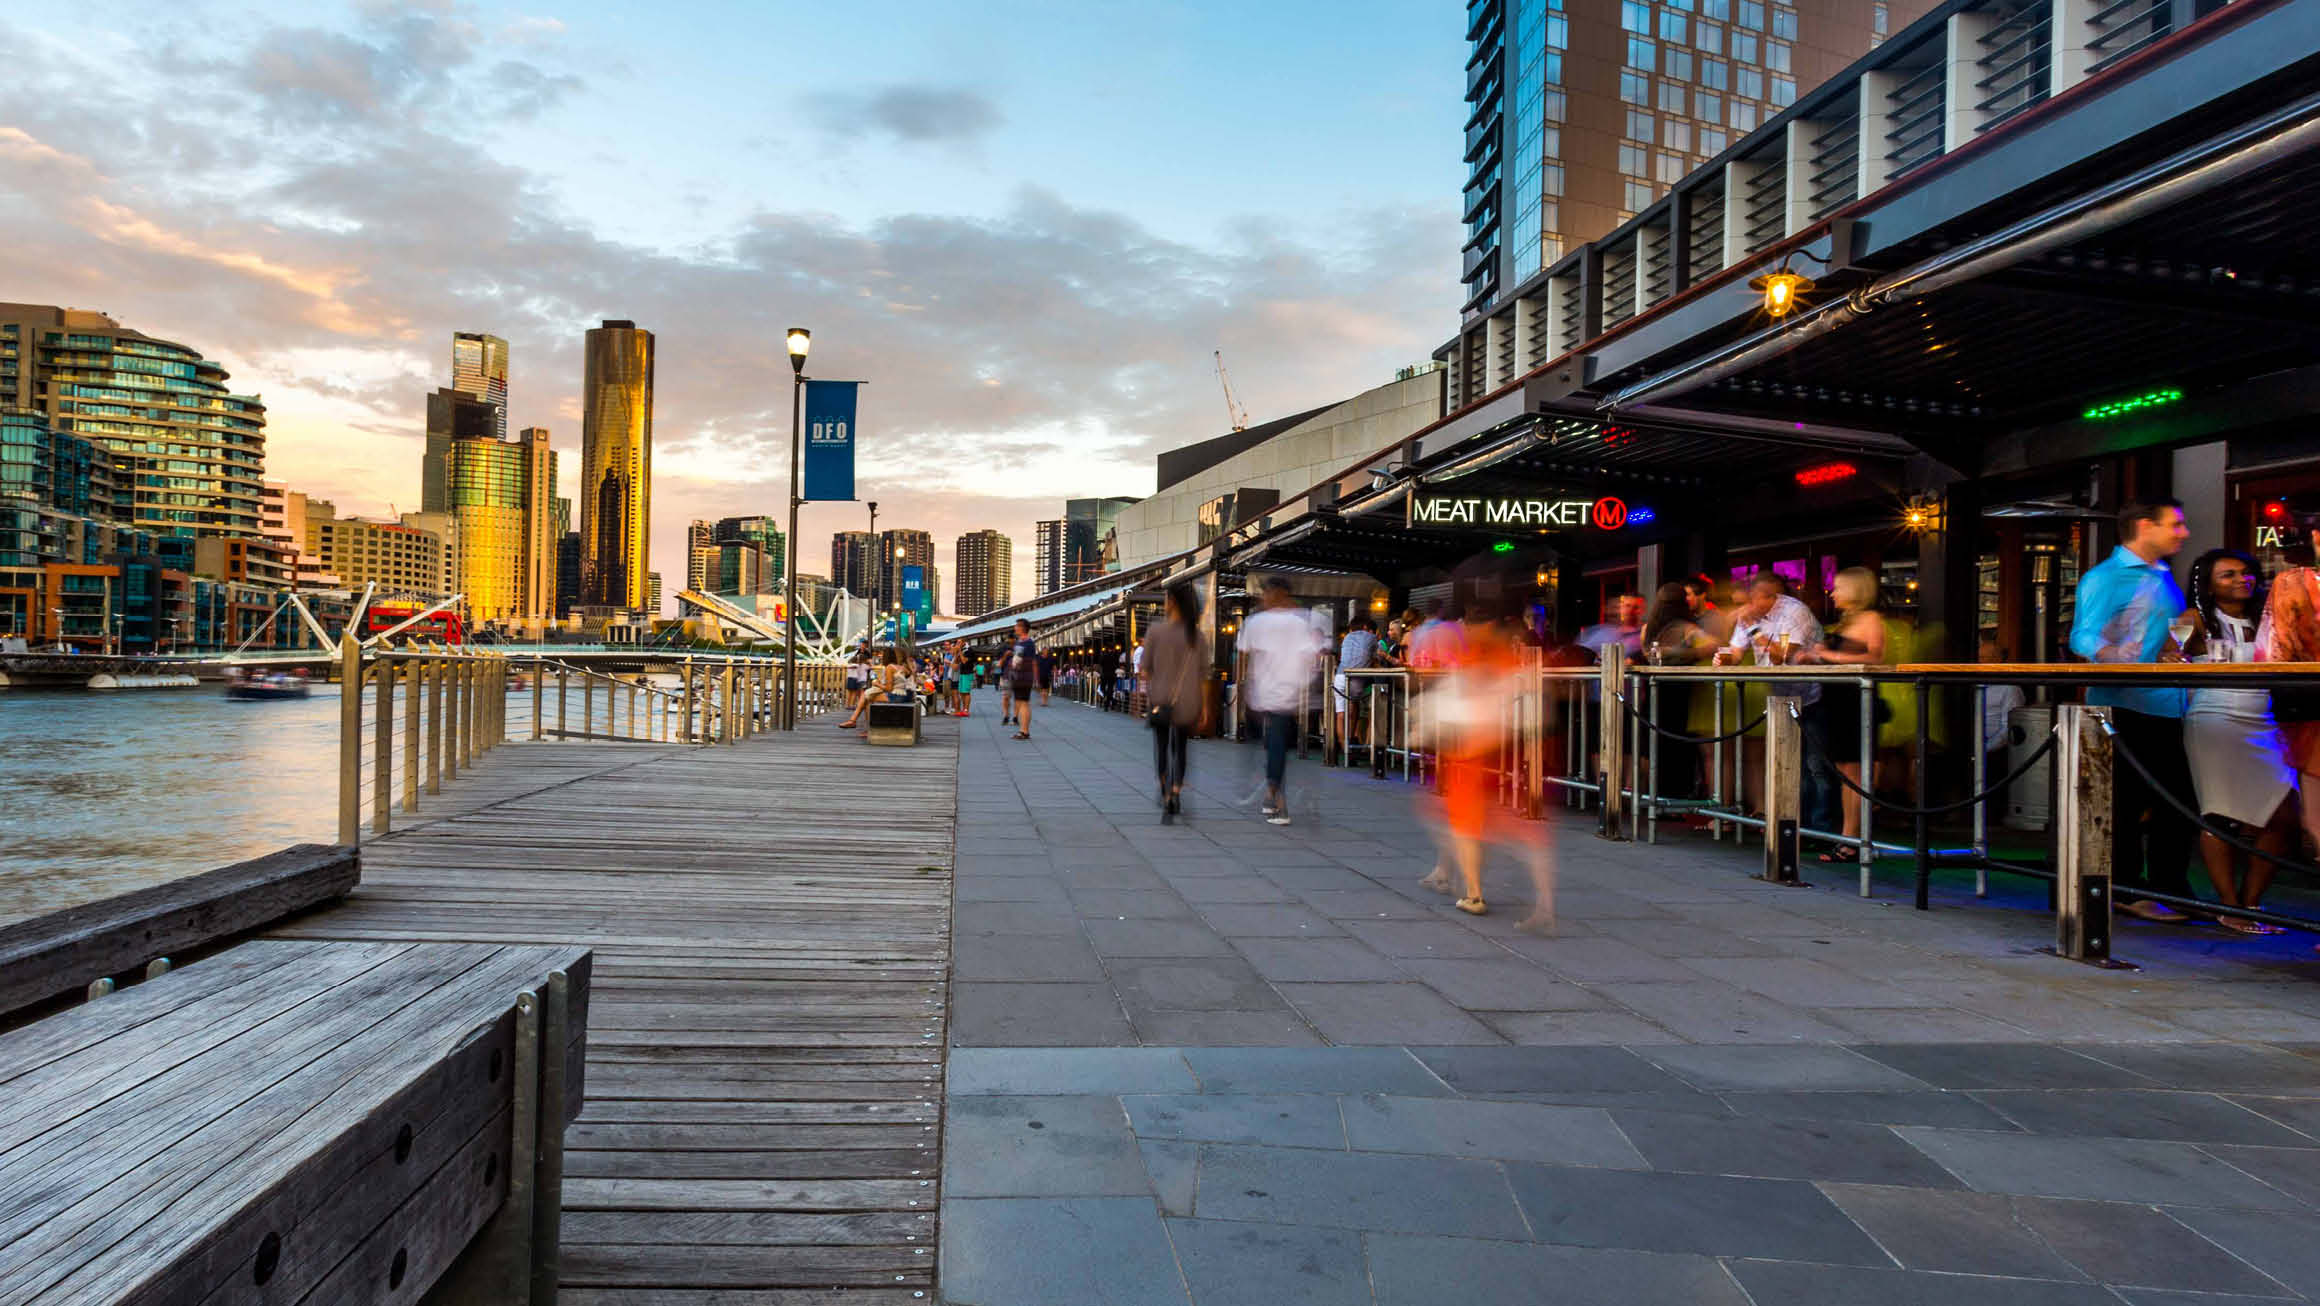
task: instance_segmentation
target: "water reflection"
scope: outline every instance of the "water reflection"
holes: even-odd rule
[[[336,832],[339,694],[334,686],[318,685],[309,699],[266,702],[230,701],[216,688],[116,693],[0,690],[0,921],[123,891],[305,842],[331,842]],[[530,695],[509,695],[510,733],[528,732]]]

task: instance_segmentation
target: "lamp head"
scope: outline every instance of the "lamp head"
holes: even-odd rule
[[[1784,268],[1750,280],[1749,286],[1762,293],[1764,310],[1768,316],[1777,319],[1785,316],[1795,308],[1800,295],[1812,289],[1813,283],[1802,275]]]
[[[787,352],[793,367],[793,373],[802,375],[802,370],[810,349],[811,334],[808,329],[801,327],[791,327],[786,334]]]

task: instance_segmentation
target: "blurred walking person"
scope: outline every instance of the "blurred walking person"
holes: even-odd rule
[[[1029,740],[1032,713],[1032,696],[1038,683],[1039,651],[1036,642],[1031,638],[1029,621],[1018,617],[1014,623],[1014,638],[1003,664],[1003,673],[1018,729],[1012,738],[1016,740]]]
[[[1263,816],[1269,824],[1286,826],[1291,822],[1284,788],[1288,749],[1301,729],[1304,698],[1317,674],[1323,641],[1309,616],[1294,604],[1287,581],[1270,575],[1261,584],[1262,607],[1242,621],[1237,643],[1243,665],[1240,680],[1248,707],[1262,722],[1265,753]],[[1147,660],[1146,672],[1157,695],[1157,680]]]
[[[1180,580],[1168,586],[1165,595],[1165,620],[1153,626],[1140,646],[1151,681],[1149,723],[1153,732],[1159,800],[1165,817],[1179,814],[1188,756],[1188,739],[1198,728],[1205,710],[1206,652],[1198,627],[1203,603],[1198,590],[1191,582]]]
[[[1489,912],[1481,883],[1485,850],[1491,844],[1509,845],[1525,862],[1534,887],[1534,907],[1517,928],[1534,933],[1552,933],[1556,922],[1554,870],[1545,841],[1546,824],[1520,820],[1497,804],[1491,756],[1502,742],[1502,707],[1520,691],[1520,655],[1486,603],[1476,599],[1463,606],[1458,640],[1444,642],[1450,659],[1439,682],[1426,691],[1440,770],[1440,799],[1437,840],[1442,852],[1434,869],[1420,883],[1438,892],[1459,894],[1454,905],[1472,916]],[[1450,876],[1454,869],[1459,878],[1454,889]]]

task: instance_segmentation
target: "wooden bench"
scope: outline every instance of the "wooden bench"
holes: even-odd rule
[[[0,1015],[88,986],[106,987],[113,977],[264,926],[350,892],[359,879],[359,859],[353,847],[306,844],[256,859],[12,923],[0,929]]]
[[[314,1303],[416,1303],[433,1287],[440,1302],[553,1303],[561,1194],[562,1134],[580,1108],[590,955],[585,949],[441,943],[260,941],[242,944],[124,991],[0,1034],[0,1297],[11,1303]]]
[[[914,701],[905,703],[870,703],[865,710],[866,740],[873,745],[896,746],[915,746],[920,742],[922,715],[920,705]]]

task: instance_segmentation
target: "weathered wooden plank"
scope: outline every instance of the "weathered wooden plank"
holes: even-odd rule
[[[610,1245],[568,1246],[563,1265],[563,1280],[575,1286],[613,1285],[762,1286],[786,1284],[824,1287],[837,1284],[931,1285],[933,1254],[916,1255],[912,1245],[861,1247],[771,1247]]]
[[[925,1177],[934,1163],[931,1152],[904,1148],[841,1148],[796,1151],[566,1151],[565,1175],[593,1178],[724,1179],[899,1178]]]
[[[564,1238],[575,1244],[653,1243],[672,1245],[746,1245],[753,1246],[890,1244],[916,1242],[931,1245],[934,1212],[892,1212],[836,1213],[785,1211],[608,1211],[574,1210],[565,1217]]]
[[[0,1014],[82,987],[94,980],[139,968],[153,959],[212,944],[250,931],[347,893],[359,879],[359,861],[354,848],[302,844],[262,857],[0,926]]]

